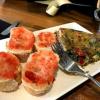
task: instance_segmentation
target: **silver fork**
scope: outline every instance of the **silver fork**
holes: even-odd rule
[[[58,54],[60,58],[59,65],[60,68],[65,71],[69,73],[72,73],[80,75],[88,78],[93,82],[99,87],[100,87],[100,82],[99,82],[92,77],[88,72],[88,71],[85,72],[82,68],[77,65],[78,64],[74,62],[67,54],[66,52],[65,54],[65,50],[64,52],[63,47],[59,41],[56,43],[55,43],[51,46],[54,52]]]

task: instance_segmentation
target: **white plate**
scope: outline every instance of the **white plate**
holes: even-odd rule
[[[54,100],[58,98],[66,93],[67,93],[84,82],[88,79],[80,76],[69,75],[64,73],[60,70],[58,70],[56,79],[51,90],[49,92],[42,96],[33,96],[26,91],[25,90],[22,84],[21,85],[17,91],[9,93],[0,92],[0,100]],[[61,27],[74,29],[86,32],[90,32],[78,24],[73,22],[73,23],[64,24],[62,25],[50,28],[38,31],[33,32],[36,33],[38,33],[42,31],[50,31],[50,32],[52,31],[53,32],[57,30]],[[92,64],[91,64],[87,66],[86,66],[85,70],[88,70],[92,76],[96,75],[96,74],[100,73],[100,67],[99,69],[100,61],[97,62]],[[8,39],[3,39],[5,40],[0,40],[0,51],[6,51],[5,44],[7,40]]]

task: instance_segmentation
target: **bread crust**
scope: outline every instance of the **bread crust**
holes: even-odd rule
[[[21,84],[21,72],[19,70],[19,73],[18,73],[16,78],[14,79],[6,79],[0,80],[0,91],[5,92],[12,92],[18,89],[20,84]]]
[[[0,91],[4,92],[8,92],[15,91],[17,89],[18,89],[19,86],[21,82],[21,65],[17,57],[14,55],[10,53],[4,52],[0,52],[0,72],[1,70],[0,75]]]
[[[6,48],[8,52],[13,54],[17,56],[21,63],[22,62],[26,62],[28,57],[29,57],[29,55],[34,51],[30,50],[13,50],[9,48],[8,47],[6,42]]]
[[[24,66],[22,72],[22,82],[26,90],[33,95],[41,95],[49,91],[51,88],[54,82],[56,74],[58,67],[59,58],[58,55],[53,52],[54,51],[48,50],[44,50],[46,51],[39,51],[34,53],[30,55],[28,59],[26,64]]]
[[[34,83],[31,84],[26,82],[23,80],[22,81],[22,82],[26,91],[33,95],[42,95],[49,91],[52,87],[52,84],[45,84],[41,86],[38,86]]]

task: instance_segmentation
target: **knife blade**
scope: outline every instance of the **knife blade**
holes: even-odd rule
[[[17,22],[15,22],[12,24],[10,26],[0,33],[0,35],[5,36],[9,34],[10,33],[10,29],[19,25],[19,24],[18,20]]]
[[[3,39],[8,38],[10,35],[10,29],[19,25],[19,22],[17,21],[12,24],[10,26],[0,33],[0,40]]]

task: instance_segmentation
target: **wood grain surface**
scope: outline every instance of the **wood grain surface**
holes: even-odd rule
[[[63,24],[71,22],[76,22],[90,31],[94,33],[96,33],[96,31],[98,27],[98,23],[94,20],[93,13],[87,13],[88,12],[90,11],[90,8],[86,8],[72,7],[67,7],[61,8],[61,9],[57,14],[57,15],[53,17],[46,14],[45,11],[47,7],[46,5],[37,4],[32,2],[32,3],[27,2],[27,0],[6,0],[4,4],[1,6],[0,7],[0,19],[7,21],[7,22],[12,23],[15,21],[20,21],[20,25],[22,25],[29,29],[33,31],[38,30]],[[100,88],[97,87],[89,80],[87,81],[73,90],[66,94],[57,100],[100,100]],[[99,74],[94,77],[99,81],[100,81],[100,72]],[[99,65],[98,67],[100,67]],[[86,11],[86,14],[85,12]]]

